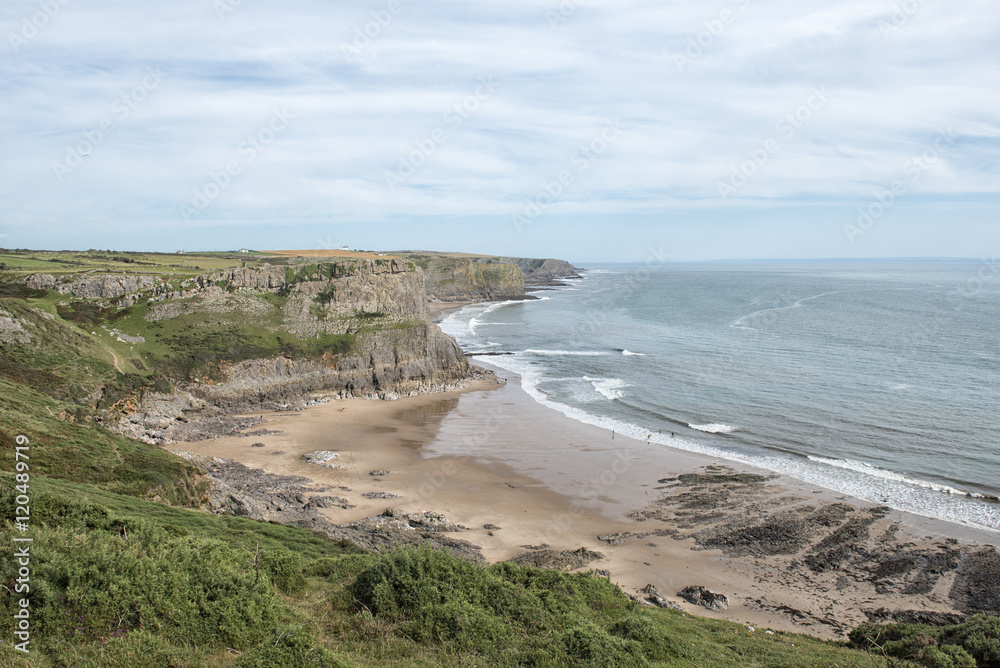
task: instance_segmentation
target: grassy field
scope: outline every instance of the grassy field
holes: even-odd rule
[[[142,272],[187,277],[241,265],[245,262],[258,262],[267,256],[256,253],[191,253],[181,254],[98,251],[22,251],[0,250],[0,260],[5,270],[21,274],[48,273],[57,276],[88,271],[123,272]]]

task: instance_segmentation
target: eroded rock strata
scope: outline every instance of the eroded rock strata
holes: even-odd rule
[[[789,617],[802,627],[825,626],[841,633],[864,621],[919,621],[923,623],[953,623],[968,614],[1000,614],[1000,556],[992,546],[961,546],[957,540],[928,537],[919,540],[902,532],[889,507],[868,507],[841,501],[823,502],[784,490],[773,476],[739,473],[726,466],[709,466],[702,471],[659,480],[660,497],[647,508],[630,516],[650,527],[646,530],[597,536],[600,541],[616,546],[655,534],[692,542],[692,550],[720,550],[732,569],[751,574],[754,580],[801,602],[794,604],[749,592],[728,592],[730,598],[739,598],[745,607]],[[884,605],[889,599],[895,603],[892,609]]]

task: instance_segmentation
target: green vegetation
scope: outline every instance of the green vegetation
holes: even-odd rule
[[[91,250],[86,252],[74,251],[41,251],[0,249],[0,261],[6,269],[22,276],[39,272],[57,276],[92,271],[120,272],[124,270],[158,273],[187,277],[237,266],[247,263],[253,266],[265,260],[274,264],[280,264],[283,260],[256,253],[220,252],[189,253],[185,254],[167,253],[145,253]]]
[[[168,393],[172,380],[195,374],[209,378],[225,363],[263,355],[320,356],[349,351],[360,334],[377,329],[404,340],[404,329],[429,325],[360,309],[344,320],[344,334],[300,339],[281,329],[287,294],[225,294],[224,308],[207,309],[199,298],[171,301],[169,317],[160,317],[143,298],[127,308],[24,287],[23,276],[41,270],[58,275],[123,267],[154,272],[176,289],[190,276],[262,258],[227,254],[171,255],[103,252],[29,252],[7,253],[0,281],[0,307],[23,325],[28,342],[0,347],[0,480],[0,542],[11,547],[15,535],[32,537],[30,592],[16,592],[17,561],[0,559],[0,615],[10,623],[22,597],[30,598],[32,655],[26,656],[11,648],[9,626],[0,643],[0,666],[124,668],[460,666],[903,666],[909,660],[925,666],[997,665],[997,620],[982,618],[948,630],[864,626],[852,637],[853,647],[794,634],[751,632],[746,626],[637,605],[604,578],[519,567],[513,564],[479,565],[423,548],[376,555],[303,528],[203,512],[208,483],[199,470],[166,450],[113,434],[100,426],[152,389]],[[350,276],[353,262],[286,266],[290,281]],[[30,489],[13,477],[18,436],[30,441]],[[30,532],[22,535],[13,524],[19,494],[30,494]]]
[[[890,666],[920,666],[932,668],[1000,668],[1000,618],[978,615],[958,625],[935,627],[918,624],[894,624],[888,625],[864,624],[851,631],[850,638],[853,646],[882,655],[890,660]]]

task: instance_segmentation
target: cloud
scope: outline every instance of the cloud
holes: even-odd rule
[[[588,161],[550,211],[636,215],[696,209],[863,202],[950,129],[956,139],[912,189],[926,198],[996,195],[1000,182],[995,155],[1000,132],[999,69],[994,37],[1000,30],[1000,7],[987,2],[905,3],[727,0],[716,3],[588,0],[487,3],[380,1],[349,7],[311,0],[184,0],[168,4],[67,0],[10,0],[0,9],[5,51],[0,62],[0,137],[6,149],[0,168],[5,224],[13,238],[34,224],[56,231],[90,224],[104,229],[325,220],[336,222],[472,215],[506,219],[537,195],[543,183],[572,166],[612,119],[621,123],[621,137]],[[768,157],[724,198],[719,189],[763,149]],[[281,132],[263,142],[276,109],[294,117]],[[213,182],[220,192],[186,218],[184,210]],[[221,187],[218,176],[233,162],[239,169]],[[810,96],[822,89],[826,99],[810,107]],[[497,83],[483,95],[485,80]]]

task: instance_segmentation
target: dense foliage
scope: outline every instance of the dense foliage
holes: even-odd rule
[[[850,635],[852,645],[870,651],[878,652],[891,659],[901,660],[890,665],[915,665],[933,668],[1000,668],[1000,618],[983,615],[977,615],[958,625],[935,627],[917,624],[864,624],[853,630]]]

